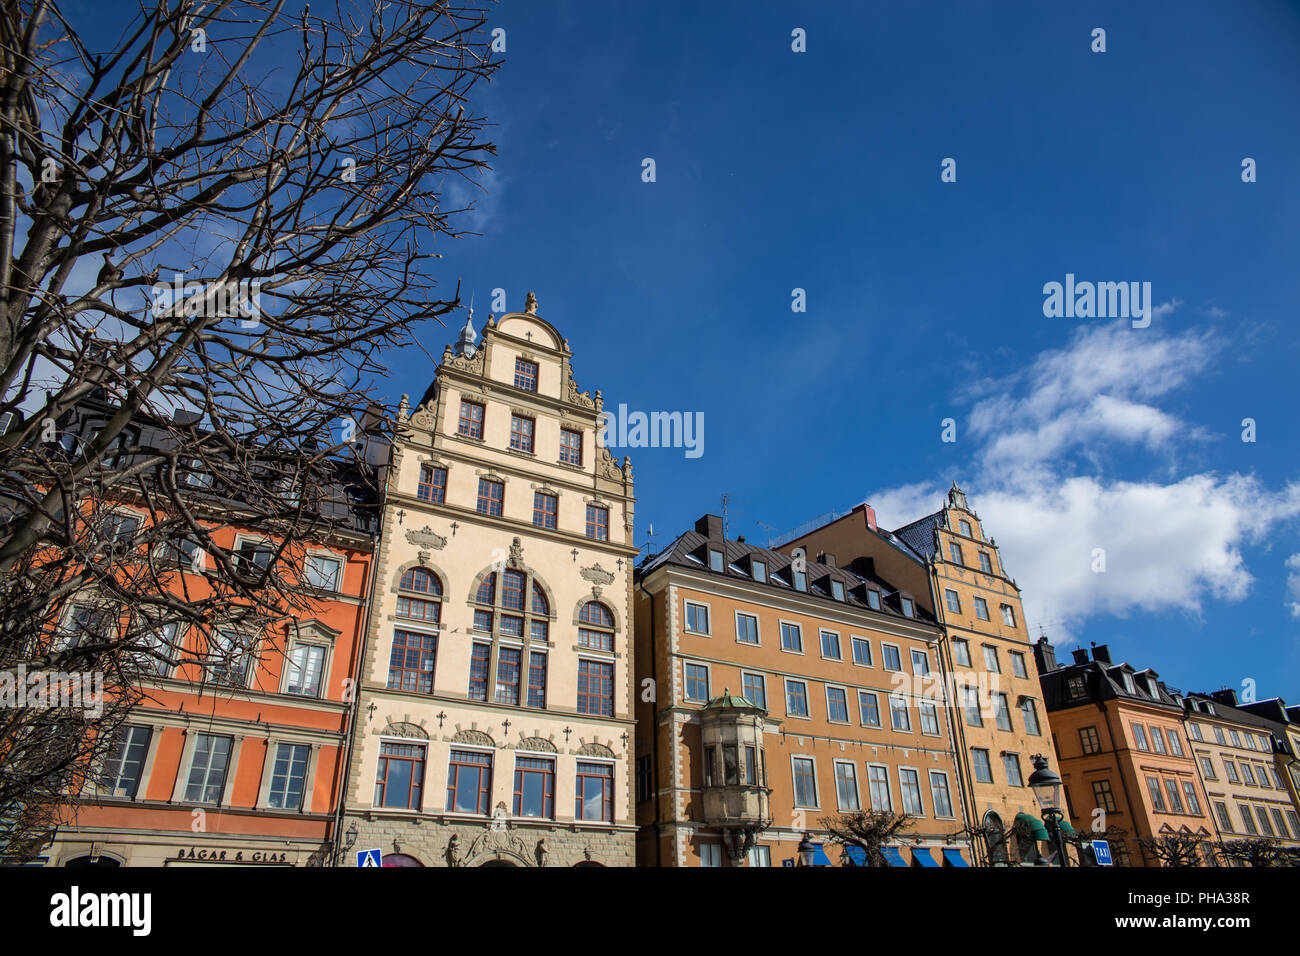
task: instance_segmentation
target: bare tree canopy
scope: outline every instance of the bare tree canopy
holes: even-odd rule
[[[911,814],[879,810],[861,810],[834,817],[822,818],[820,822],[834,842],[846,847],[856,847],[864,852],[867,866],[876,867],[885,867],[889,865],[884,853],[884,846],[900,842],[917,842],[906,834],[917,818]]]
[[[445,2],[289,4],[283,0],[143,1],[115,35],[84,29],[53,0],[15,0],[0,16],[0,606],[4,614],[0,666],[104,673],[120,710],[132,703],[141,646],[169,654],[147,639],[175,621],[199,628],[282,620],[307,604],[300,573],[303,542],[359,526],[355,506],[368,469],[353,447],[383,416],[362,417],[386,350],[415,345],[418,325],[459,308],[458,291],[439,287],[433,269],[441,241],[460,236],[458,209],[446,207],[448,176],[474,182],[494,151],[470,96],[475,84],[495,72],[483,8]],[[0,825],[13,822],[70,789],[111,735],[112,716],[50,725],[51,713],[23,712],[0,721]],[[232,525],[275,543],[266,556],[242,561],[215,531]],[[185,562],[197,548],[207,556],[202,588],[191,588]],[[144,518],[126,530],[113,510],[124,501]]]

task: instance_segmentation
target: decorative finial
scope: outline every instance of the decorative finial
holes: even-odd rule
[[[476,351],[476,343],[477,336],[472,326],[473,310],[471,305],[466,323],[460,333],[457,343],[456,354],[468,358],[472,358]]]

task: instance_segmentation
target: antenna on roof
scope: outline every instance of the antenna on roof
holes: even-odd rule
[[[647,555],[653,554],[653,540],[655,534],[652,522],[648,527],[646,534],[646,542],[643,546],[643,549],[647,551]]]
[[[723,536],[724,540],[727,538],[728,510],[729,493],[723,493],[721,497],[721,511]]]
[[[772,534],[776,529],[772,526],[760,521],[755,521],[755,523],[766,530],[767,534],[767,548],[771,550],[772,542]]]

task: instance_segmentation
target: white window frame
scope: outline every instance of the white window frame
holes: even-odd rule
[[[903,673],[902,662],[901,645],[888,642],[880,641],[881,653],[881,667],[883,671],[891,673]],[[898,658],[898,668],[893,668],[888,665],[886,648],[893,648]]]
[[[903,812],[912,814],[918,817],[926,816],[925,812],[923,790],[921,786],[920,771],[918,767],[901,765],[897,768],[899,785],[900,803]],[[906,803],[906,790],[904,786],[904,772],[911,772],[915,777],[915,793],[920,810],[908,810]]]
[[[735,637],[736,643],[756,647],[762,646],[760,619],[758,615],[751,612],[743,611],[738,609],[734,611],[734,617]],[[753,642],[741,640],[740,635],[741,632],[739,624],[742,617],[752,619],[754,623],[754,631],[755,639]]]
[[[850,634],[850,638],[851,660],[854,665],[860,667],[865,667],[874,669],[874,655],[872,651],[870,638],[864,636]],[[867,651],[868,663],[862,663],[857,660],[857,656],[854,652],[854,648],[857,641],[866,645]]]
[[[866,766],[868,771],[867,782],[868,786],[867,791],[869,806],[874,810],[893,811],[892,789],[891,778],[888,765],[876,762],[868,762]],[[875,792],[873,788],[872,773],[873,768],[882,771],[885,795],[887,802],[884,807],[876,807]]]
[[[711,627],[712,623],[711,606],[707,603],[688,599],[684,599],[683,608],[683,629],[685,633],[703,636],[711,637]],[[690,607],[703,608],[707,629],[703,631],[692,629],[690,625]]]
[[[824,628],[818,628],[819,649],[822,660],[843,661],[843,651],[840,632]],[[838,656],[832,657],[826,654],[825,642],[822,635],[834,635],[835,640],[835,644],[838,651]]]
[[[890,730],[897,733],[912,733],[910,710],[907,697],[901,694],[892,693],[888,695],[891,725]],[[906,726],[900,728],[895,721],[895,712],[894,701],[899,700],[903,702],[903,706],[902,713],[906,720]]]
[[[712,692],[713,683],[712,682],[711,667],[710,663],[693,660],[683,660],[682,680],[683,700],[690,703],[707,703]],[[702,667],[705,671],[706,695],[703,699],[690,696],[690,680],[687,667]]]
[[[797,622],[781,619],[779,619],[778,626],[778,634],[780,649],[782,652],[802,655],[806,653],[804,646],[802,630],[802,626]],[[785,647],[784,635],[783,631],[785,626],[790,626],[795,628],[798,633],[800,645],[798,649],[793,649]]]
[[[811,702],[808,687],[809,683],[807,679],[783,677],[784,709],[786,716],[795,719],[811,719]],[[792,713],[789,706],[790,702],[789,687],[791,683],[803,684],[806,713],[802,714]]]
[[[931,805],[936,819],[955,819],[953,795],[951,781],[947,772],[942,770],[929,770],[926,775],[931,791]],[[942,778],[949,810],[948,814],[940,814],[938,804],[935,797],[934,780],[935,776]]]
[[[853,760],[834,759],[833,764],[833,773],[835,784],[837,809],[841,812],[855,812],[861,810],[861,794],[856,775],[856,764]],[[846,806],[841,799],[840,788],[841,780],[839,774],[839,767],[847,767],[850,772],[850,780],[853,790],[853,806]]]
[[[918,702],[918,716],[920,727],[920,733],[925,736],[942,737],[942,726],[938,714],[938,706],[932,701],[922,700]],[[935,728],[934,732],[925,730],[925,719],[924,715],[927,710],[933,714]]]
[[[827,722],[832,723],[849,725],[852,723],[850,705],[847,692],[848,688],[844,685],[826,683],[824,686],[826,701]],[[842,720],[832,717],[830,710],[830,699],[832,690],[837,690],[844,694],[844,706],[845,718]]]
[[[816,757],[806,754],[796,753],[790,755],[791,783],[791,797],[795,809],[820,809],[820,789],[818,785]],[[797,777],[794,764],[795,760],[808,760],[812,765],[813,803],[810,805],[798,803],[798,788],[796,782]]]
[[[859,689],[857,691],[858,698],[859,724],[864,727],[871,727],[883,729],[883,720],[881,714],[879,699],[879,693],[873,690]],[[861,699],[862,695],[869,695],[875,702],[875,706],[877,721],[875,724],[863,722],[862,715]]]
[[[345,559],[341,556],[325,550],[315,549],[310,551],[304,556],[302,576],[303,584],[307,587],[322,593],[331,594],[341,594],[346,563]],[[308,579],[308,569],[313,559],[331,561],[337,564],[337,568],[335,584],[332,588],[311,583]]]

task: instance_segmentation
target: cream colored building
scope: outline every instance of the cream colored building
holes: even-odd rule
[[[488,318],[479,344],[469,320],[455,347],[447,346],[429,390],[412,408],[404,396],[385,482],[383,518],[342,831],[349,851],[380,848],[386,865],[633,865],[631,592],[634,494],[630,461],[619,464],[596,442],[602,394],[581,392],[574,380],[568,343],[537,311],[531,292],[525,312]]]

